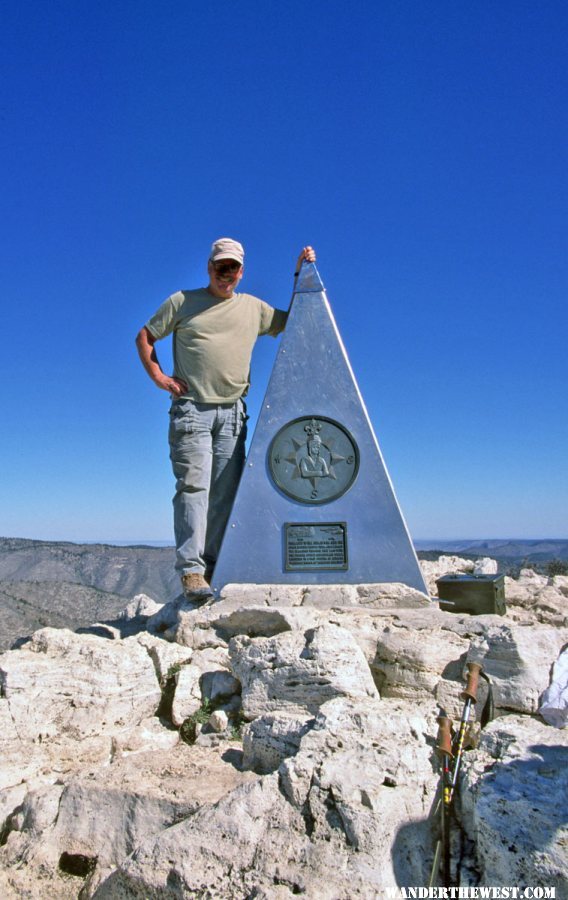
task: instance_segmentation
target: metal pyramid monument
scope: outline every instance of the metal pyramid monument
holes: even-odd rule
[[[401,582],[427,593],[425,582],[363,401],[331,311],[316,265],[304,263],[297,279],[290,314],[267,389],[214,574],[212,589],[218,592],[226,583],[309,584]]]

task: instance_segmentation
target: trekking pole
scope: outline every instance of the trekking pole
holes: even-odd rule
[[[439,726],[436,749],[441,759],[442,770],[441,779],[441,796],[439,801],[440,815],[440,837],[437,841],[430,879],[428,887],[432,887],[440,867],[440,857],[442,857],[442,877],[444,886],[450,887],[450,804],[451,800],[450,793],[450,763],[453,756],[451,730],[451,720],[445,716],[441,716],[437,719]]]
[[[480,664],[474,663],[468,663],[467,666],[468,671],[466,689],[461,693],[460,697],[465,701],[455,746],[454,760],[451,772],[449,796],[449,802],[452,801],[457,782],[461,760],[465,742],[465,737],[472,706],[476,704],[477,700],[477,692],[479,676],[482,668]]]

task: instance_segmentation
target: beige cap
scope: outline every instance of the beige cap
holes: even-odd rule
[[[242,265],[244,261],[244,248],[240,243],[230,238],[220,238],[213,243],[211,248],[210,259],[212,262],[224,259],[230,259],[238,261]]]

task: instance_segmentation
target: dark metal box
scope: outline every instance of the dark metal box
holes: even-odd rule
[[[445,611],[477,615],[486,614],[495,614],[504,615],[506,611],[504,579],[504,575],[476,575],[460,574],[458,575],[446,575],[440,578],[436,582],[438,590],[439,608]]]

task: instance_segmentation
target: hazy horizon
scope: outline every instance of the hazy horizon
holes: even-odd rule
[[[90,545],[98,544],[112,546],[147,546],[174,547],[174,538],[161,540],[141,539],[132,539],[116,540],[105,538],[94,539],[66,538],[52,538],[32,537],[20,535],[1,535],[0,539],[11,540],[23,540],[38,541],[46,543],[68,543]],[[532,542],[563,542],[568,541],[568,537],[556,536],[519,537],[511,536],[451,537],[415,538],[410,536],[414,545],[440,543],[493,542],[499,541],[504,543],[511,542],[527,543]]]

